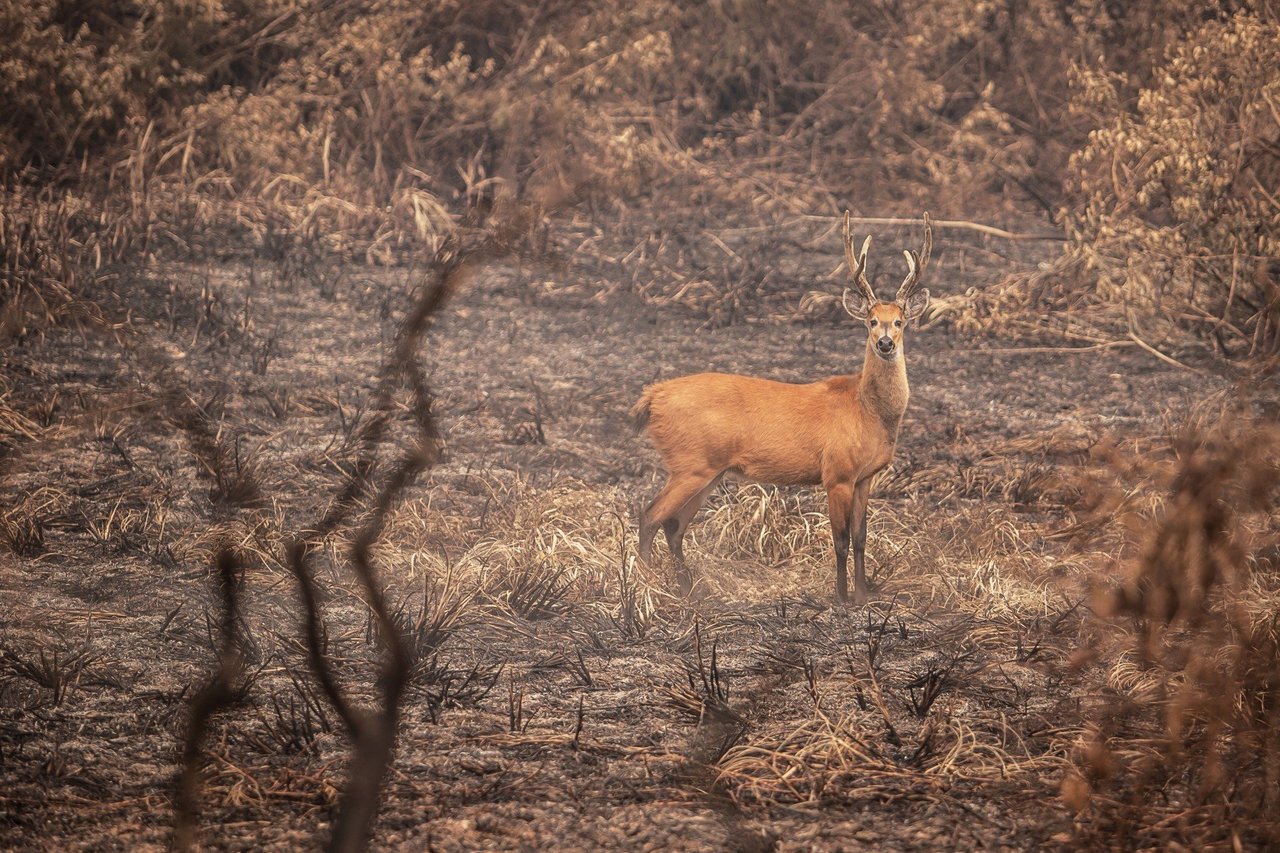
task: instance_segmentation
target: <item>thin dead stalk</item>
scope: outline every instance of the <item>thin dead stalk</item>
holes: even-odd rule
[[[186,851],[195,849],[202,746],[213,715],[233,702],[235,694],[234,683],[240,674],[242,661],[238,626],[240,615],[237,590],[239,565],[230,548],[224,547],[217,552],[214,561],[218,576],[222,601],[222,613],[217,667],[209,682],[192,698],[190,716],[184,741],[181,775],[178,782],[175,808],[176,814],[172,845],[175,850]]]

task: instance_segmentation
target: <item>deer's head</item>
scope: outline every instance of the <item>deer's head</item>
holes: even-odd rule
[[[847,264],[855,287],[845,289],[842,298],[844,308],[852,317],[866,323],[873,351],[882,359],[893,360],[902,353],[902,336],[907,324],[921,315],[929,303],[929,290],[920,287],[921,279],[930,259],[932,247],[932,232],[928,213],[924,214],[925,233],[923,250],[919,255],[908,249],[903,252],[909,270],[893,301],[884,303],[877,298],[866,275],[867,256],[871,242],[870,235],[866,238],[859,253],[854,253],[849,214],[846,210],[844,221],[844,244]]]

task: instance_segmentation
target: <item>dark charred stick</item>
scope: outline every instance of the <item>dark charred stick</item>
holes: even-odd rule
[[[223,547],[215,557],[222,600],[222,614],[217,668],[210,680],[192,699],[190,716],[184,741],[181,773],[178,782],[175,807],[176,817],[172,843],[176,851],[194,850],[198,805],[201,749],[213,715],[233,702],[236,694],[234,683],[241,670],[242,660],[239,638],[238,563],[230,549]]]

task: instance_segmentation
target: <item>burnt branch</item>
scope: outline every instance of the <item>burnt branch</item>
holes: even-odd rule
[[[304,632],[312,668],[327,699],[342,720],[355,748],[348,770],[348,785],[341,804],[328,849],[338,851],[364,850],[379,803],[382,784],[393,755],[401,702],[413,662],[403,634],[388,608],[383,589],[370,558],[371,548],[383,531],[389,511],[415,478],[439,459],[440,435],[430,410],[431,393],[415,354],[432,318],[471,271],[478,258],[490,251],[487,239],[468,251],[450,246],[438,253],[411,313],[398,334],[392,358],[381,377],[374,413],[360,431],[358,461],[329,511],[314,528],[289,546],[288,563],[298,581],[304,609]],[[378,681],[381,691],[381,708],[373,712],[355,707],[339,683],[323,647],[319,595],[309,564],[309,557],[331,533],[351,517],[361,496],[371,488],[376,468],[376,451],[386,440],[394,410],[394,392],[403,383],[410,392],[410,410],[417,432],[416,445],[395,464],[373,496],[367,522],[357,532],[349,557],[377,626],[384,657]]]
[[[203,743],[213,715],[234,702],[237,694],[234,684],[242,668],[242,659],[238,627],[240,617],[237,587],[240,566],[230,548],[222,547],[214,558],[222,601],[218,665],[209,681],[192,699],[183,749],[181,773],[178,782],[175,805],[176,817],[172,843],[175,850],[183,851],[195,849],[201,765],[200,758]]]

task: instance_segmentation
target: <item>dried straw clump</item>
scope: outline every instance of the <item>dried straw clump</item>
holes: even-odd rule
[[[887,711],[881,698],[868,710],[856,710],[836,720],[815,705],[813,717],[797,726],[763,732],[728,750],[718,764],[717,782],[738,805],[761,807],[784,805],[817,806],[830,803],[891,802],[907,799],[950,800],[947,791],[955,784],[1005,784],[1019,777],[1029,777],[1059,764],[1061,759],[1051,754],[1034,755],[1019,749],[1020,739],[1015,734],[1005,739],[969,726],[962,717],[938,707],[912,733],[885,723]]]

